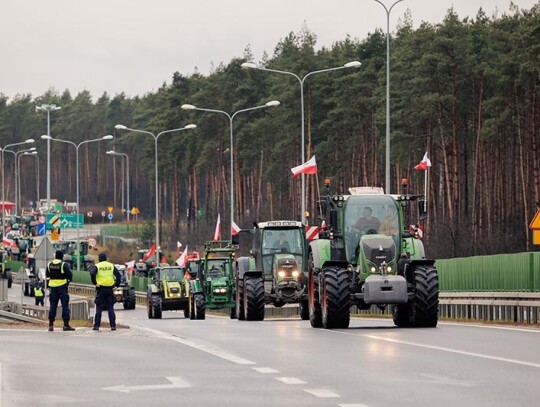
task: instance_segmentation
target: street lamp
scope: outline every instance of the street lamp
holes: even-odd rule
[[[4,153],[8,147],[11,147],[26,144],[32,144],[36,141],[35,140],[30,138],[22,142],[10,144],[2,148],[0,148],[1,152],[2,170],[2,232],[2,236],[4,236],[5,230],[5,215],[4,217],[5,209],[5,200],[4,167]]]
[[[124,181],[122,182],[126,184],[127,202],[127,220],[129,223],[130,207],[130,198],[129,181],[130,177],[129,166],[129,158],[127,154],[123,153],[115,152],[114,150],[106,151],[106,154],[120,156],[124,158],[125,156],[126,161],[125,172],[123,171],[122,177]],[[122,206],[124,209],[124,187],[122,187]]]
[[[14,213],[17,214],[19,209],[18,198],[19,194],[18,193],[18,177],[19,173],[18,166],[18,159],[21,154],[32,151],[34,151],[37,149],[34,147],[28,149],[19,151],[7,150],[6,148],[4,152],[13,154],[14,158],[14,205],[15,203],[14,209]]]
[[[56,111],[61,109],[61,107],[53,104],[44,104],[36,107],[36,111],[47,111],[47,136],[51,137],[50,136],[50,115],[51,111]],[[50,210],[50,139],[48,139],[47,142],[47,189],[46,193],[47,205],[47,210]]]
[[[305,162],[305,134],[304,111],[304,83],[307,78],[315,74],[333,71],[350,68],[356,68],[361,66],[360,61],[351,61],[342,66],[309,72],[301,78],[297,75],[291,72],[259,67],[253,63],[246,62],[241,65],[243,68],[250,69],[254,69],[293,76],[299,81],[301,94],[301,164]],[[302,224],[306,224],[305,209],[306,209],[305,174],[301,173],[301,218]]]
[[[230,206],[230,219],[231,225],[230,232],[232,237],[232,227],[234,219],[234,182],[233,151],[233,120],[236,115],[240,113],[254,110],[276,106],[280,105],[279,101],[274,100],[266,103],[266,104],[250,108],[244,109],[239,110],[233,113],[232,115],[224,111],[220,110],[200,108],[190,104],[184,104],[180,107],[185,110],[194,110],[206,112],[220,113],[223,114],[229,118],[230,136]]]
[[[393,3],[388,9],[386,5],[379,0],[374,0],[382,6],[385,10],[387,17],[387,33],[386,37],[387,41],[386,79],[387,84],[386,89],[386,149],[385,156],[386,154],[385,173],[385,190],[388,195],[390,192],[390,54],[389,45],[390,41],[389,26],[390,13],[394,6],[404,0],[398,0]]]
[[[36,158],[36,195],[35,208],[37,208],[37,202],[38,204],[40,198],[39,195],[40,188],[39,181],[40,176],[39,167],[39,156],[36,151],[35,153],[30,151],[29,153],[25,153],[22,155],[27,155]]]
[[[22,209],[21,201],[20,172],[20,160],[22,156],[27,155],[36,155],[38,154],[34,146],[28,150],[24,150],[16,152],[15,181],[16,185],[15,192],[15,198],[16,198],[15,202],[16,214]]]
[[[146,134],[151,136],[154,138],[155,146],[155,220],[156,224],[155,228],[156,237],[155,235],[156,255],[156,264],[159,266],[161,259],[160,253],[159,236],[159,207],[158,164],[158,152],[157,143],[160,136],[167,133],[178,132],[191,129],[195,129],[197,126],[194,124],[190,124],[185,126],[181,128],[166,130],[161,132],[156,135],[152,132],[143,130],[130,128],[124,125],[117,124],[114,129],[129,131]]]
[[[77,270],[80,270],[80,247],[79,234],[80,226],[79,217],[80,212],[79,205],[79,147],[84,144],[106,140],[114,139],[112,135],[106,135],[100,138],[95,139],[85,140],[77,144],[71,141],[53,138],[48,135],[42,135],[41,138],[42,139],[49,141],[47,142],[54,141],[60,142],[72,145],[76,148],[76,196],[77,218],[76,225],[77,223],[77,235],[76,239],[77,243]]]

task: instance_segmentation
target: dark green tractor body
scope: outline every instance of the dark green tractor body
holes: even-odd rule
[[[235,249],[230,241],[210,241],[205,243],[205,250],[201,278],[203,285],[207,309],[215,310],[220,309],[229,309],[231,318],[236,318],[236,287],[234,273],[234,263]]]
[[[309,281],[309,310],[312,327],[345,328],[349,325],[351,305],[361,309],[368,309],[373,305],[382,309],[391,305],[394,322],[398,327],[433,327],[437,325],[438,298],[438,277],[433,260],[426,259],[422,241],[405,227],[403,209],[419,197],[414,195],[384,195],[380,188],[351,188],[351,195],[327,195],[322,197],[319,204],[326,227],[319,235],[319,239],[311,242],[308,257]],[[367,207],[373,218],[368,223],[363,216]],[[385,219],[386,213],[393,213],[394,217]]]

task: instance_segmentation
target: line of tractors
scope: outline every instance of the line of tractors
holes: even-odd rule
[[[173,266],[160,266],[149,270],[147,275],[152,279],[147,291],[148,317],[160,319],[165,310],[183,310],[185,318],[204,319],[206,310],[229,309],[231,319],[261,322],[265,317],[265,306],[269,304],[279,308],[287,304],[298,304],[301,319],[309,321],[314,328],[348,328],[352,308],[366,310],[373,306],[383,309],[390,305],[395,325],[399,327],[436,327],[438,320],[438,275],[433,260],[427,259],[418,227],[411,229],[405,219],[415,215],[424,220],[427,215],[423,196],[408,194],[405,182],[399,195],[385,195],[381,188],[363,187],[350,189],[348,194],[330,194],[328,182],[325,193],[317,203],[318,218],[321,222],[318,239],[306,240],[305,226],[301,222],[284,220],[254,223],[253,228],[239,231],[250,235],[252,244],[249,256],[236,257],[235,252],[238,248],[239,235],[233,236],[233,241],[209,241],[205,245],[203,258],[196,251],[189,255],[185,267]],[[411,204],[417,200],[418,208]]]

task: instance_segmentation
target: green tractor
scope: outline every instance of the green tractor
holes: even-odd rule
[[[250,257],[241,257],[237,260],[235,273],[236,283],[236,311],[238,320],[263,320],[265,313],[265,304],[272,304],[276,307],[280,307],[288,303],[298,303],[300,307],[300,317],[306,321],[309,317],[307,286],[307,278],[305,270],[306,260],[306,244],[305,228],[300,221],[270,221],[257,223],[250,232],[253,236],[253,243]]]
[[[202,280],[207,309],[230,309],[230,319],[236,318],[236,288],[233,268],[235,251],[231,241],[210,241],[205,244],[204,264],[202,271]]]
[[[153,281],[148,285],[147,296],[147,304],[148,318],[153,319],[162,319],[162,311],[173,310],[183,310],[185,318],[198,319],[205,319],[205,307],[204,294],[200,282],[196,279],[190,279],[186,274],[186,269],[178,266],[166,266],[153,268],[149,273]]]
[[[123,309],[128,310],[134,310],[136,307],[136,295],[135,288],[131,284],[129,280],[125,265],[116,264],[115,267],[119,270],[121,277],[120,287],[115,287],[113,291],[113,295],[115,299],[115,303],[118,302],[123,304]]]
[[[53,242],[53,246],[55,250],[62,250],[65,256],[63,260],[71,265],[69,266],[73,269],[80,263],[82,270],[89,271],[91,266],[95,263],[94,259],[89,253],[89,246],[88,241],[84,240],[79,240],[80,250],[77,250],[77,241],[69,241]]]
[[[309,300],[309,316],[312,327],[337,328],[348,328],[350,320],[350,307],[355,306],[361,309],[369,309],[373,304],[383,310],[389,304],[392,308],[393,322],[399,327],[436,327],[438,320],[438,297],[439,293],[438,276],[433,260],[426,259],[423,243],[418,237],[418,228],[414,233],[405,228],[404,209],[410,209],[409,204],[423,196],[406,194],[406,183],[401,195],[385,195],[381,188],[362,187],[350,189],[350,195],[329,195],[327,183],[327,195],[322,197],[318,203],[319,212],[327,227],[319,235],[319,239],[310,243],[308,258]],[[425,218],[425,201],[420,200],[420,217]]]

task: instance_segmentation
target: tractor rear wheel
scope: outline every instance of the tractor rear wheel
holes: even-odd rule
[[[230,307],[230,319],[236,319],[237,315],[236,314],[236,307],[232,307],[231,309]]]
[[[348,272],[344,269],[339,267],[329,267],[323,269],[322,273],[323,279],[322,283],[323,293],[323,298],[321,299],[322,313],[322,321],[323,327],[329,329],[338,328],[348,328],[350,320],[350,288]]]
[[[162,301],[160,296],[158,295],[152,295],[151,299],[152,305],[153,314],[153,318],[157,319],[161,319],[162,317]]]
[[[245,314],[243,298],[244,294],[244,281],[240,279],[237,279],[236,296],[236,312],[238,320],[245,320]]]
[[[151,296],[147,296],[147,314],[149,319],[153,319],[153,314],[152,303]]]
[[[132,310],[136,308],[136,296],[134,287],[127,290],[123,303],[123,305],[124,309],[128,310]]]
[[[200,293],[196,293],[193,297],[194,298],[195,319],[200,320],[204,320],[205,318],[205,312],[206,306],[204,294]]]
[[[302,320],[309,320],[310,318],[309,307],[308,300],[300,300],[299,307],[299,313]]]
[[[244,282],[245,283],[244,290],[244,299],[245,319],[249,321],[260,321],[264,320],[265,309],[264,290],[264,282],[262,277],[245,277]]]
[[[312,327],[317,328],[322,327],[322,315],[321,306],[319,300],[319,286],[318,282],[314,273],[313,258],[312,252],[310,253],[308,261],[309,272],[308,279],[308,295],[309,317],[310,322]]]

